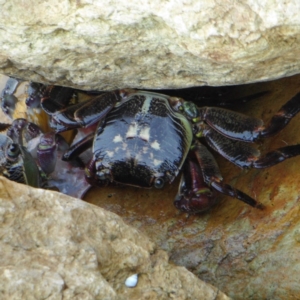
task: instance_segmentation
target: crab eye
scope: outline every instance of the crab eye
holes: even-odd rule
[[[9,158],[13,159],[17,157],[20,153],[20,150],[17,144],[14,143],[10,145],[9,146],[7,150],[7,154]]]
[[[183,103],[184,109],[184,111],[186,115],[189,119],[193,119],[198,117],[198,110],[197,106],[194,103],[187,101]]]
[[[158,189],[162,188],[164,185],[164,180],[161,178],[156,178],[154,181],[154,187]]]

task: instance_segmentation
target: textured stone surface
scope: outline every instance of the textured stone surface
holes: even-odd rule
[[[299,17],[300,5],[299,0],[247,0],[233,1],[229,0],[183,1],[144,1],[142,6],[139,1],[70,1],[64,0],[36,1],[2,0],[0,15],[0,73],[20,76],[37,81],[52,82],[89,89],[110,89],[126,87],[151,88],[169,88],[205,85],[218,85],[244,83],[281,77],[297,73],[300,69],[300,62],[298,58],[300,54],[300,21]]]
[[[159,299],[229,299],[225,295],[213,287],[201,281],[183,267],[179,267],[169,264],[166,252],[157,249],[151,241],[137,230],[127,225],[116,215],[88,203],[58,193],[32,188],[12,182],[0,177],[0,283],[1,299]],[[128,288],[124,285],[126,278],[138,272],[139,276],[138,285],[134,288]]]

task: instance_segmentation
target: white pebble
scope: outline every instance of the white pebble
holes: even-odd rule
[[[138,274],[134,274],[130,276],[125,280],[125,284],[126,286],[131,288],[136,286],[138,281]]]

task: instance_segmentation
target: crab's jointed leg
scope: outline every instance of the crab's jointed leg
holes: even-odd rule
[[[46,87],[41,98],[41,104],[44,111],[50,115],[54,114],[66,108],[68,105],[74,93],[74,89],[65,87],[57,86],[49,86],[47,87]]]
[[[298,93],[284,105],[281,108],[272,118],[268,125],[260,132],[260,137],[269,137],[281,131],[290,121],[300,110],[300,93]]]
[[[259,136],[260,131],[264,128],[263,125],[264,125],[262,120],[257,118],[250,117],[243,114],[222,108],[212,107],[204,107],[199,109],[199,121],[204,121],[212,128],[224,136],[232,139],[251,142],[257,139]]]
[[[265,168],[270,167],[279,163],[287,159],[295,156],[300,155],[300,144],[288,146],[283,147],[269,152],[261,157],[259,151],[248,143],[236,140],[231,140],[220,134],[207,126],[204,126],[203,134],[209,146],[220,154],[225,158],[236,165],[242,168]]]
[[[246,142],[252,142],[259,138],[269,137],[281,131],[300,110],[300,92],[290,100],[274,115],[269,124],[266,127],[261,119],[250,117],[227,109],[215,107],[203,107],[198,109],[199,112],[198,121],[205,121],[209,126],[223,135],[232,139],[240,140]]]
[[[263,205],[241,191],[236,189],[229,185],[224,183],[218,166],[214,158],[205,146],[197,142],[193,147],[192,151],[194,151],[196,157],[202,171],[204,182],[210,187],[214,189],[219,192],[240,200],[244,202],[253,207],[261,209],[263,208]]]
[[[267,168],[277,164],[289,158],[296,156],[300,154],[300,144],[296,144],[298,145],[293,145],[282,147],[267,153],[267,154],[262,157],[261,157],[256,160],[252,161],[252,162],[251,166],[255,168]]]
[[[206,125],[202,125],[202,133],[209,146],[228,160],[238,166],[242,168],[248,168],[252,166],[252,162],[259,157],[260,153],[257,149],[253,147],[248,143],[237,140],[233,140],[229,139]]]
[[[62,158],[62,160],[67,161],[71,160],[77,157],[82,153],[88,149],[92,147],[94,137],[95,133],[93,132],[92,132],[79,141],[71,146],[64,154]]]
[[[119,91],[105,93],[84,102],[65,107],[66,99],[70,99],[75,91],[71,89],[60,87],[49,87],[46,96],[42,99],[41,106],[52,118],[52,125],[54,126],[57,133],[80,127],[87,127],[97,122],[106,116],[109,112],[121,98]],[[52,100],[53,93],[57,97],[55,101]],[[55,92],[57,88],[60,91]],[[58,92],[59,96],[56,95]]]
[[[28,95],[25,101],[26,106],[30,108],[36,108],[40,107],[41,100],[44,95],[45,91],[47,88],[47,86],[43,84],[34,82],[30,82],[30,83],[27,88],[27,93]]]

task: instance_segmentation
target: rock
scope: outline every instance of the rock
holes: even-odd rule
[[[160,250],[144,235],[137,230],[127,225],[116,215],[86,202],[57,193],[33,188],[12,182],[0,176],[0,246],[1,250],[0,269],[0,282],[1,298],[6,299],[136,299],[189,299],[230,299],[217,289],[201,281],[183,267],[178,267],[168,263],[168,256],[165,251]],[[138,285],[134,288],[125,287],[125,280],[133,274],[138,274]]]
[[[70,1],[64,0],[36,1],[30,0],[26,1],[10,0],[1,2],[0,21],[0,42],[2,46],[0,50],[0,73],[17,76],[35,81],[47,82],[93,90],[107,90],[126,87],[139,88],[173,88],[206,85],[226,85],[246,83],[287,76],[298,73],[300,69],[299,30],[300,25],[298,0],[267,0],[262,3],[260,0],[243,0],[238,2],[209,0],[203,1],[168,1],[164,2],[153,0],[141,4],[136,1],[111,2],[105,1]]]

